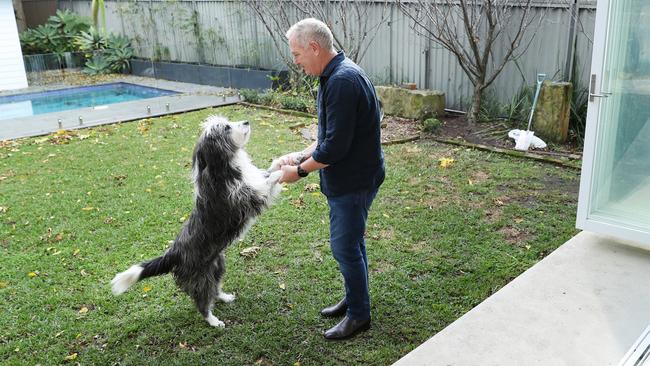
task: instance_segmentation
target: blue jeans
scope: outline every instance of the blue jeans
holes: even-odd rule
[[[330,244],[333,255],[343,276],[345,284],[346,300],[348,307],[347,316],[352,319],[364,320],[370,318],[370,303],[368,287],[368,263],[364,236],[369,209],[377,193],[378,187],[370,190],[351,193],[334,197],[328,197],[328,204],[330,208]]]

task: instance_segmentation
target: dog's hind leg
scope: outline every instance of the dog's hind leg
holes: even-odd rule
[[[220,321],[217,317],[213,315],[212,311],[215,295],[214,283],[210,279],[205,279],[199,283],[195,283],[191,296],[195,303],[197,308],[206,321],[213,327],[225,327],[224,322]]]
[[[217,298],[221,301],[225,303],[229,303],[235,300],[235,295],[223,292],[222,287],[222,279],[225,272],[225,259],[224,254],[222,251],[217,257],[214,262],[213,275],[215,280],[217,284]]]

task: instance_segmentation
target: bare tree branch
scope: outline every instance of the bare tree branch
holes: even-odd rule
[[[356,0],[243,0],[252,9],[273,40],[273,44],[281,56],[283,61],[294,76],[298,75],[299,71],[288,56],[288,47],[285,32],[296,22],[304,18],[311,17],[317,18],[329,25],[334,37],[334,45],[336,49],[344,51],[349,58],[358,63],[362,61],[370,45],[377,35],[378,31],[388,20],[389,4],[390,0],[361,1]],[[368,13],[371,6],[378,7],[380,14],[371,16]]]
[[[413,22],[412,27],[417,33],[433,41],[454,55],[460,66],[475,87],[468,118],[471,123],[477,121],[483,91],[492,84],[508,63],[519,58],[532,42],[540,26],[545,11],[536,16],[531,10],[533,6],[532,0],[416,0],[408,3],[404,0],[397,0],[403,13]],[[535,1],[535,6],[543,7],[548,0]],[[504,51],[503,55],[494,53],[496,47],[501,47]],[[535,20],[540,21],[534,26]]]

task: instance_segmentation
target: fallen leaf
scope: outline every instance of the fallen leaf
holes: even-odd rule
[[[286,285],[284,283],[280,283],[279,286],[282,290],[286,290]]]
[[[144,292],[148,292],[151,291],[152,287],[147,285],[148,286],[144,286],[143,290]]]
[[[438,160],[439,162],[439,166],[443,168],[446,168],[452,166],[455,161],[454,159],[448,158],[442,158]]]
[[[308,192],[317,192],[321,189],[320,188],[319,184],[315,183],[306,184],[304,190]]]
[[[77,256],[78,255],[80,251],[79,249],[75,249],[72,254],[73,256]]]
[[[83,307],[77,312],[80,314],[86,314],[88,312],[88,308],[84,306],[85,307]]]
[[[243,249],[244,250],[240,251],[240,255],[244,256],[245,257],[254,257],[258,254],[261,249],[259,246],[254,246]]]
[[[386,218],[390,218],[390,216],[388,214],[384,213],[381,215]]]
[[[29,272],[28,275],[30,278],[36,277],[38,275],[38,271],[33,271],[35,272]]]
[[[4,281],[0,281],[0,289],[6,288],[9,284],[8,282]]]
[[[179,218],[179,222],[181,222],[181,223],[186,221],[187,219],[187,217],[185,216],[181,216],[183,217]]]
[[[84,211],[89,211],[94,209],[94,207],[88,206],[81,209]]]
[[[521,218],[517,218],[514,220],[516,223],[520,223],[524,221],[525,220]]]
[[[76,359],[78,354],[76,353],[72,353],[72,354],[65,357],[64,360],[67,361],[71,361]]]

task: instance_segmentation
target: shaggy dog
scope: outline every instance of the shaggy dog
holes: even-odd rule
[[[250,129],[248,121],[232,123],[219,116],[210,116],[203,124],[203,129],[195,148],[192,160],[192,173],[195,189],[195,207],[173,243],[162,256],[131,267],[127,270],[116,275],[111,282],[113,294],[118,295],[126,291],[130,286],[144,278],[172,273],[179,287],[193,299],[200,313],[211,326],[224,327],[224,323],[212,314],[213,302],[218,299],[224,302],[232,302],[236,296],[222,291],[221,283],[225,270],[224,251],[230,243],[243,236],[254,221],[271,203],[272,199],[282,190],[278,181],[282,174],[281,170],[269,173],[254,166],[243,148],[250,138]]]

